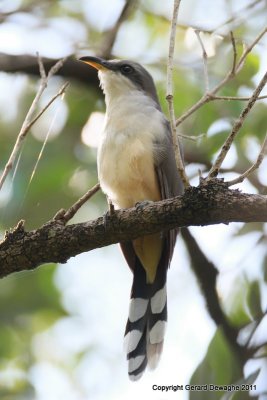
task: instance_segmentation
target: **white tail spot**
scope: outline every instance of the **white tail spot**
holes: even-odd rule
[[[159,320],[161,321],[157,321],[153,327],[149,332],[149,340],[151,344],[156,344],[162,342],[164,338],[166,322]]]
[[[134,322],[138,320],[143,317],[146,312],[148,304],[148,299],[137,298],[133,298],[130,302],[129,317],[130,322]]]
[[[128,372],[130,373],[138,369],[144,360],[145,359],[145,355],[141,355],[134,358],[130,358],[128,362]]]
[[[142,372],[139,374],[135,375],[129,374],[129,377],[131,381],[136,381],[140,379],[143,374],[143,372]]]
[[[134,350],[137,346],[141,338],[142,334],[142,332],[138,330],[133,330],[129,332],[128,332],[124,339],[124,347],[127,353],[127,354]]]
[[[162,289],[158,290],[155,294],[151,299],[151,307],[152,313],[159,313],[163,310],[167,300],[166,288],[166,284]]]

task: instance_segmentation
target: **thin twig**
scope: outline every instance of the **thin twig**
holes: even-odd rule
[[[47,86],[48,81],[51,77],[54,74],[60,69],[64,62],[64,59],[59,61],[52,67],[47,76],[41,59],[37,54],[41,80],[40,85],[33,101],[23,123],[10,156],[4,168],[4,170],[0,178],[0,191],[10,170],[12,169],[16,159],[22,146],[24,140],[31,127],[36,120],[42,115],[43,111],[40,112],[38,118],[33,116],[37,108],[40,99],[43,93]],[[58,96],[54,96],[54,101],[57,97],[63,93],[63,87],[59,90],[62,91]],[[52,102],[51,100],[50,104],[45,107],[45,110]],[[64,89],[66,89],[66,84]]]
[[[199,24],[191,24],[189,25],[180,21],[178,25],[180,29],[187,30],[190,28],[195,29],[208,34],[213,34],[217,31],[223,27],[232,23],[233,22],[235,22],[235,26],[237,26],[236,21],[240,16],[244,16],[243,14],[248,11],[254,7],[259,3],[263,3],[266,1],[264,0],[256,0],[253,2],[248,4],[244,7],[238,10],[238,15],[236,14],[231,17],[216,27],[216,26],[210,29],[207,29],[204,25],[202,26]],[[168,17],[161,14],[153,11],[153,15],[146,5],[145,2],[142,2],[139,7],[145,14],[152,15],[154,18],[156,15],[157,19],[159,19],[169,24],[169,21],[170,22]],[[227,35],[224,35],[221,31],[219,34],[220,36],[224,37]]]
[[[182,115],[176,120],[176,128],[183,122],[191,115],[205,104],[218,99],[214,98],[214,97],[219,90],[235,77],[240,70],[246,58],[251,51],[264,35],[267,31],[267,28],[265,27],[256,38],[250,46],[246,48],[241,57],[238,63],[236,65],[235,52],[235,42],[232,41],[232,34],[231,39],[233,46],[234,56],[233,65],[230,70],[221,82],[218,83],[210,92],[206,92],[199,100]],[[235,67],[235,72],[234,70]]]
[[[54,75],[58,72],[58,71],[63,65],[67,59],[67,57],[60,59],[58,62],[51,67],[47,75],[47,80],[48,80]]]
[[[211,99],[214,100],[219,100],[236,101],[249,101],[250,99],[250,97],[246,97],[230,96],[218,96],[214,95],[216,96],[211,96]],[[267,99],[267,95],[262,95],[257,98],[257,100]]]
[[[207,53],[205,49],[205,47],[200,35],[200,30],[195,29],[194,31],[200,44],[202,51],[203,66],[204,74],[205,86],[206,92],[209,92],[209,79],[207,62],[208,56],[207,58]]]
[[[255,163],[246,171],[238,177],[230,181],[226,182],[226,183],[229,187],[235,184],[243,182],[245,178],[246,178],[253,172],[257,169],[258,169],[264,158],[264,157],[267,153],[267,133],[266,135],[262,145],[260,152]]]
[[[236,13],[231,17],[227,20],[218,26],[212,31],[214,32],[220,29],[225,26],[230,24],[234,22],[239,18],[239,20],[241,15],[243,19],[244,17],[244,12],[245,12],[253,8],[258,4],[262,2],[264,2],[264,0],[254,0],[254,1],[248,4],[244,7],[242,9],[238,10],[238,14]]]
[[[193,141],[195,142],[202,138],[206,136],[206,133],[202,133],[204,134],[200,134],[196,136],[185,135],[183,134],[178,134],[179,137],[184,139]]]
[[[243,66],[245,60],[248,55],[255,46],[265,34],[267,31],[267,27],[265,27],[255,39],[251,44],[251,45],[245,48],[241,57],[236,66],[236,73],[239,73]]]
[[[56,214],[57,215],[53,218],[56,219],[64,220],[64,223],[67,223],[77,212],[81,207],[84,204],[100,189],[100,184],[98,183],[95,185],[90,189],[76,202],[66,211],[64,210],[60,210],[60,212]]]
[[[236,72],[237,55],[236,43],[234,35],[232,31],[230,31],[230,37],[232,45],[233,51],[233,59],[232,70],[232,74],[235,74]]]
[[[248,103],[241,113],[239,117],[234,124],[230,133],[221,149],[221,150],[217,158],[208,175],[207,180],[209,180],[214,177],[216,177],[225,158],[237,134],[240,130],[248,114],[251,110],[257,99],[260,93],[264,87],[267,81],[267,71],[261,80],[259,84],[256,88]]]
[[[179,139],[176,130],[175,121],[175,117],[173,99],[173,60],[174,56],[175,40],[177,21],[178,14],[181,0],[174,0],[173,17],[172,16],[170,39],[168,60],[167,71],[167,93],[166,98],[168,102],[169,111],[170,117],[170,123],[176,163],[180,176],[185,187],[189,187],[190,185],[188,178],[186,174],[182,157],[181,150],[179,143]]]
[[[46,74],[44,66],[42,59],[37,51],[37,60],[39,68],[40,77],[44,80],[46,80]]]
[[[65,82],[60,89],[48,102],[43,108],[33,119],[26,127],[27,130],[29,130],[34,124],[49,107],[56,99],[64,94],[66,90],[69,85],[69,82]]]
[[[250,347],[251,342],[254,335],[259,326],[263,319],[266,314],[266,313],[261,317],[263,318],[260,318],[253,322],[255,322],[255,323],[245,343],[245,347],[247,348]]]

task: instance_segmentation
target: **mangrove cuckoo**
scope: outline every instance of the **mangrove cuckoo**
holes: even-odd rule
[[[106,104],[106,113],[103,133],[97,159],[99,180],[102,189],[116,209],[133,207],[138,203],[145,201],[157,201],[175,196],[182,193],[182,184],[176,167],[170,128],[169,124],[161,109],[153,80],[150,74],[138,63],[126,60],[106,60],[90,56],[79,59],[97,69]],[[162,351],[167,314],[166,275],[172,256],[177,234],[175,230],[152,234],[130,241],[120,243],[121,248],[127,262],[133,273],[133,280],[128,320],[125,333],[125,345],[128,362],[128,373],[131,380],[138,380],[142,375],[148,363],[151,368],[156,368]]]

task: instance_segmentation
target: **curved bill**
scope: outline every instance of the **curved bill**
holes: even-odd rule
[[[89,56],[85,56],[78,59],[81,61],[89,65],[98,70],[108,69],[112,69],[113,65],[109,62],[108,61],[98,57]]]

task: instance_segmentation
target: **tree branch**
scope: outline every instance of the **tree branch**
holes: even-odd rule
[[[267,133],[261,147],[259,154],[255,163],[246,171],[238,177],[232,180],[227,182],[228,187],[229,187],[238,183],[239,183],[243,182],[245,178],[246,178],[253,172],[257,169],[258,169],[264,158],[264,157],[267,153]]]
[[[19,55],[19,56],[0,53],[0,71],[11,73],[18,73],[16,72],[24,73],[30,75],[39,76],[40,74],[37,61],[37,57],[29,55]],[[70,79],[74,79],[83,83],[95,89],[100,91],[99,82],[95,73],[93,69],[89,69],[84,63],[77,63],[77,60],[72,57],[68,57],[65,62],[61,69],[55,74]],[[49,71],[50,68],[59,60],[55,59],[45,58],[45,56],[42,60],[44,65],[45,71]]]
[[[170,39],[168,60],[167,69],[167,93],[166,98],[168,102],[169,111],[170,119],[170,124],[172,135],[173,146],[175,155],[176,165],[182,181],[185,187],[189,187],[190,185],[188,178],[186,174],[181,152],[181,148],[180,146],[175,123],[175,117],[173,99],[173,60],[174,56],[175,40],[177,21],[178,14],[181,0],[174,0],[173,17],[172,16],[171,26]]]
[[[41,59],[38,55],[38,61],[41,78],[41,82],[37,92],[23,123],[10,156],[5,166],[2,174],[0,178],[0,191],[2,187],[9,172],[13,167],[20,150],[27,134],[32,126],[40,117],[51,104],[60,96],[64,93],[69,83],[65,83],[59,91],[37,115],[38,116],[33,117],[34,113],[35,113],[40,99],[47,86],[49,79],[60,69],[64,62],[64,59],[58,61],[49,71],[47,76]]]
[[[261,3],[263,3],[263,9],[265,4],[265,1],[263,0],[254,0],[253,2],[249,3],[238,11],[238,13],[236,13],[231,17],[227,20],[225,21],[215,28],[213,32],[218,30],[227,25],[228,25],[235,23],[236,25],[236,21],[239,19],[241,19],[241,20],[245,18],[245,14],[246,12],[251,10],[257,5]]]
[[[124,21],[127,19],[136,5],[137,4],[137,0],[127,0],[116,23],[115,24],[109,31],[105,32],[105,37],[101,52],[101,57],[106,59],[110,58],[112,49],[116,39],[119,30]]]
[[[220,152],[211,169],[208,175],[207,180],[212,179],[210,178],[216,177],[227,154],[236,136],[240,130],[248,114],[251,110],[257,99],[260,93],[266,84],[267,82],[267,71],[261,80],[259,84],[256,88],[246,106],[242,111],[239,117],[234,124],[232,129],[220,151]]]
[[[243,366],[247,358],[246,349],[237,343],[237,338],[239,330],[230,325],[221,307],[216,287],[216,283],[218,271],[214,264],[210,262],[200,248],[194,237],[193,237],[188,229],[182,229],[181,233],[187,248],[189,257],[191,260],[191,267],[195,274],[206,303],[207,309],[211,317],[217,326],[221,326],[225,336],[228,342],[237,355],[241,365]]]
[[[206,92],[209,92],[209,78],[207,61],[208,59],[207,53],[203,42],[200,35],[200,30],[195,29],[194,31],[200,44],[202,50],[203,68],[204,73],[205,85]]]
[[[201,98],[183,114],[176,120],[176,128],[182,123],[197,110],[203,106],[211,101],[218,100],[218,96],[216,96],[219,90],[223,87],[235,77],[240,71],[243,66],[247,56],[255,46],[267,32],[267,28],[265,27],[254,40],[251,45],[246,48],[241,57],[237,63],[237,58],[235,42],[232,32],[231,35],[231,40],[233,48],[233,64],[230,71],[226,75],[215,87],[208,92],[205,92]]]
[[[186,190],[184,195],[158,202],[140,209],[133,208],[115,211],[111,217],[104,216],[92,221],[78,224],[66,225],[64,219],[53,219],[37,230],[26,232],[21,221],[13,231],[7,232],[3,240],[0,244],[0,278],[11,273],[35,268],[41,264],[55,262],[66,262],[69,258],[84,252],[116,243],[134,239],[141,236],[180,227],[193,225],[198,226],[222,223],[239,222],[267,222],[267,196],[241,193],[237,190],[231,190],[221,181],[217,180],[208,185],[204,183],[198,187],[191,187]]]
[[[74,218],[73,217],[82,206],[84,204],[96,193],[97,193],[100,188],[100,184],[98,183],[95,185],[90,189],[77,201],[66,211],[63,209],[58,212],[57,213],[54,218],[55,219],[64,221],[65,225],[70,219]]]

